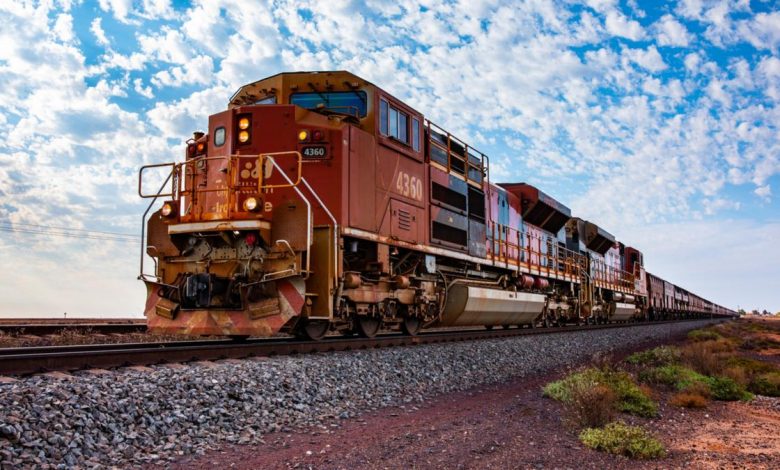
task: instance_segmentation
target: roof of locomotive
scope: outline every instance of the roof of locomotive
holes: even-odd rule
[[[391,100],[406,111],[424,120],[423,114],[378,86],[348,71],[310,71],[282,72],[241,86],[231,97],[228,104],[228,110],[241,106],[253,105],[266,98],[275,97],[275,103],[283,104],[290,103],[290,96],[296,93],[315,92],[321,93],[328,92],[366,92],[368,96],[366,115],[360,118],[360,124],[363,129],[369,132],[375,131],[376,111],[374,101],[377,95]]]
[[[347,71],[310,71],[282,72],[241,86],[231,97],[229,101],[229,108],[243,105],[252,104],[259,99],[272,95],[276,96],[281,101],[285,103],[290,92],[307,87],[315,90],[319,88],[330,91],[347,91],[365,88],[377,88],[374,84]]]

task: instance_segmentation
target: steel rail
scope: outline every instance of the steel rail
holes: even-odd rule
[[[370,339],[351,337],[327,337],[320,341],[305,341],[287,338],[258,339],[241,342],[226,340],[188,341],[174,342],[63,346],[0,349],[0,375],[24,375],[52,371],[69,371],[92,368],[110,368],[128,366],[145,366],[158,364],[268,356],[371,349],[376,348],[490,339],[535,335],[571,333],[575,332],[699,321],[705,321],[709,319],[688,319],[684,320],[645,323],[625,323],[600,325],[571,326],[560,328],[539,328],[426,332],[416,336],[409,336],[398,333],[388,333]],[[715,323],[721,319],[710,319]]]

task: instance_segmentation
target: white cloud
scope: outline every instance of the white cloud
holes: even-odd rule
[[[152,77],[152,82],[156,87],[161,88],[167,86],[175,87],[194,84],[207,85],[213,81],[213,63],[211,58],[207,56],[199,56],[187,62],[183,67],[176,67],[158,72]]]
[[[99,0],[99,7],[105,12],[113,12],[115,18],[122,22],[128,22],[128,15],[131,13],[132,9],[133,0]]]
[[[208,116],[225,108],[230,94],[236,90],[220,87],[217,87],[194,93],[186,98],[170,103],[159,102],[147,114],[151,123],[155,126],[168,138],[176,138],[184,141],[191,136],[192,132],[196,130],[204,130]]]
[[[655,31],[658,44],[662,46],[668,46],[687,47],[690,41],[690,35],[684,25],[676,20],[673,16],[667,14],[662,17],[654,26]]]
[[[767,202],[771,201],[772,191],[771,193],[771,188],[769,184],[765,184],[767,185],[760,186],[754,190],[754,193],[765,201]]]
[[[629,19],[619,11],[613,10],[607,13],[605,23],[607,31],[612,35],[622,37],[636,41],[643,39],[645,35],[644,31],[639,22]]]
[[[731,106],[731,97],[724,88],[724,84],[719,81],[720,80],[715,79],[708,84],[706,90],[707,95],[714,100],[719,102],[726,106]]]
[[[177,30],[166,27],[158,34],[146,35],[142,35],[138,37],[142,53],[159,61],[177,64],[186,64],[193,56],[193,52],[191,47],[187,44],[183,35]]]
[[[64,42],[69,42],[74,40],[75,36],[73,30],[73,19],[71,15],[66,13],[61,13],[63,14],[58,15],[54,25],[53,31],[57,37],[59,39]]]
[[[171,0],[143,0],[139,14],[141,17],[154,20],[167,19],[171,19],[176,17],[176,14],[173,9],[171,4]]]
[[[107,37],[102,27],[102,19],[98,17],[93,20],[90,27],[90,31],[92,32],[95,37],[98,44],[106,46],[110,44],[110,42]]]
[[[633,49],[627,48],[624,52],[630,60],[648,71],[656,73],[667,69],[667,65],[655,46],[651,46],[647,49]]]
[[[737,30],[742,38],[758,49],[769,49],[776,53],[780,44],[780,12],[774,11],[770,13],[757,13],[753,19],[740,21]]]
[[[138,78],[138,79],[133,80],[134,90],[140,95],[146,98],[150,99],[154,98],[154,94],[151,87],[144,87],[142,79]]]

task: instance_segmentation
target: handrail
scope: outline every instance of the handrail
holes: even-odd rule
[[[332,213],[324,203],[305,178],[302,178],[302,182],[311,193],[314,197],[321,207],[332,221],[334,225],[334,269],[336,270],[334,274],[334,279],[337,279],[338,267],[338,224],[337,220]]]
[[[166,197],[173,197],[174,193],[172,188],[171,193],[161,194],[161,192],[165,185],[170,179],[174,171],[179,164],[171,162],[167,163],[145,165],[139,169],[138,188],[138,193],[141,198],[151,198]],[[165,182],[161,187],[156,194],[149,194],[147,195],[142,193],[142,189],[143,173],[146,169],[163,167],[165,166],[170,166],[171,170]]]
[[[468,181],[480,184],[485,181],[489,182],[489,159],[487,155],[473,147],[464,141],[456,137],[446,130],[426,118],[425,123],[428,130],[428,142],[433,145],[446,152],[447,156],[447,172],[452,174],[453,170],[451,162],[454,157],[463,163],[463,174],[456,170],[455,172],[462,175]],[[469,177],[469,168],[478,168],[471,160],[470,156],[480,158],[480,166],[478,169],[482,175],[482,179],[478,180]],[[452,144],[454,142],[463,149],[463,154],[454,151]],[[442,140],[437,139],[432,136],[434,132],[443,138]]]
[[[310,262],[311,258],[310,254],[310,250],[312,242],[312,211],[311,204],[307,198],[303,194],[298,187],[297,182],[295,185],[287,174],[279,166],[273,156],[273,154],[264,154],[275,168],[277,168],[282,176],[290,185],[307,206],[307,244],[306,269],[303,279],[308,279],[310,272]],[[283,152],[287,154],[292,152]]]
[[[144,257],[146,253],[145,251],[146,219],[148,213],[156,201],[158,197],[163,196],[159,194],[167,184],[171,178],[174,172],[171,172],[161,186],[157,196],[154,197],[147,208],[142,216],[141,245],[140,266],[140,270],[139,279],[143,279],[145,275],[144,270]],[[139,172],[139,194],[140,192],[140,174]],[[155,277],[157,274],[155,271]]]
[[[285,151],[281,152],[277,152],[261,154],[258,155],[260,168],[258,168],[258,184],[260,190],[291,187],[297,187],[300,183],[302,179],[302,155],[296,151]],[[274,157],[284,155],[292,155],[290,154],[297,156],[297,178],[294,184],[286,174],[276,163]],[[267,158],[272,159],[274,168],[275,166],[285,178],[289,185],[273,185],[263,184],[263,180],[265,179],[264,170],[265,166],[264,163]],[[251,157],[251,155],[231,155],[231,157]]]
[[[490,246],[489,251],[491,258],[495,261],[507,263],[511,260],[517,263],[518,268],[523,264],[537,269],[547,274],[563,272],[565,276],[576,276],[582,269],[581,263],[583,256],[564,247],[560,247],[549,239],[540,237],[494,221],[488,221],[488,241]],[[542,252],[542,241],[546,242],[547,250]],[[547,261],[543,265],[542,261]]]

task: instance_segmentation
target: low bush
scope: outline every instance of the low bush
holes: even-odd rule
[[[650,365],[654,366],[667,365],[679,362],[680,358],[680,352],[678,348],[670,346],[662,346],[635,353],[629,356],[626,360],[629,363],[636,365]]]
[[[746,357],[732,356],[727,359],[726,364],[727,367],[740,367],[749,375],[773,372],[780,372],[780,368],[770,363]]]
[[[717,341],[699,341],[683,346],[680,350],[682,362],[699,372],[706,375],[716,375],[720,373],[724,366],[724,362],[722,353],[733,349],[733,345],[727,340],[719,340]]]
[[[543,389],[544,395],[568,404],[572,403],[574,399],[574,391],[601,386],[606,386],[611,390],[616,398],[614,405],[618,410],[644,417],[657,416],[657,405],[643,390],[639,388],[628,373],[605,368],[600,369],[590,368],[569,375],[563,379],[547,384]]]
[[[704,341],[721,339],[723,337],[718,333],[709,329],[698,329],[690,331],[687,335],[688,339],[695,341]]]
[[[780,395],[780,372],[768,372],[757,376],[752,379],[748,386],[748,390],[753,393],[766,396],[779,397]]]
[[[606,385],[600,384],[593,385],[582,382],[575,383],[570,391],[570,401],[565,405],[571,424],[577,429],[589,427],[601,427],[612,421],[615,415],[615,408],[616,396],[612,389]]]
[[[743,386],[747,386],[750,382],[750,378],[747,372],[743,368],[736,366],[731,366],[725,368],[722,372],[722,376],[726,377],[731,379],[737,383]]]
[[[711,393],[712,397],[717,400],[725,401],[748,400],[752,398],[751,394],[747,392],[744,386],[727,377],[718,376],[716,377],[708,377],[707,380]]]
[[[706,383],[707,377],[689,368],[678,365],[668,365],[666,366],[656,367],[644,370],[639,373],[639,377],[640,381],[647,383],[665,385],[674,388],[678,390],[682,390],[697,382]]]
[[[627,413],[645,417],[652,417],[657,416],[658,412],[657,405],[646,392],[641,389],[633,380],[630,375],[624,372],[618,372],[611,374],[608,378],[608,383],[615,393],[617,397],[617,406],[619,410]]]
[[[641,427],[627,425],[617,422],[606,425],[604,428],[588,428],[582,431],[579,437],[582,443],[593,449],[638,459],[650,459],[665,456],[665,450],[662,444],[651,436]]]
[[[708,383],[699,381],[694,381],[681,390],[682,392],[699,395],[707,399],[711,398],[712,395],[710,387]]]
[[[686,391],[682,391],[672,396],[669,403],[674,406],[688,408],[705,408],[709,402],[708,398],[699,393]]]
[[[604,382],[603,375],[598,369],[589,368],[570,374],[562,379],[549,383],[543,388],[543,395],[568,404],[572,399],[572,390],[576,388],[591,387]]]

